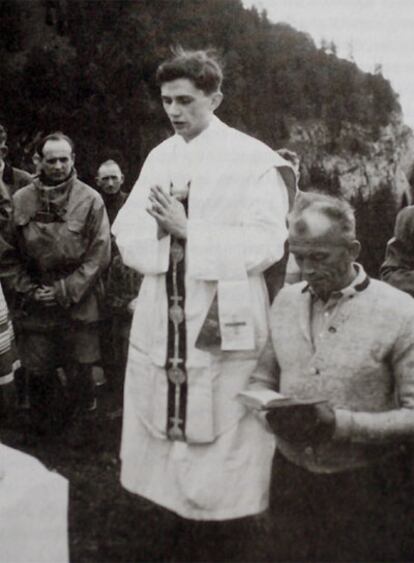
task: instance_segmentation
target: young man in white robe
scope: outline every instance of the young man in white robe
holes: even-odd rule
[[[160,66],[157,75],[163,106],[176,134],[151,151],[128,200],[115,221],[113,232],[125,264],[145,275],[133,319],[125,384],[121,482],[126,489],[158,504],[186,519],[206,521],[221,521],[259,514],[267,508],[269,485],[275,440],[261,419],[251,414],[235,396],[247,387],[250,375],[258,369],[257,362],[268,338],[268,316],[269,300],[263,272],[284,257],[289,199],[288,188],[295,186],[295,175],[289,164],[265,144],[226,125],[213,114],[222,101],[222,71],[216,60],[203,51],[189,52],[181,51]]]

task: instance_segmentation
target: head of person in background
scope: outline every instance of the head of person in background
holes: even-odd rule
[[[102,193],[107,196],[118,194],[121,190],[124,180],[124,176],[118,163],[113,160],[107,160],[100,165],[97,172],[96,183]]]
[[[37,149],[36,149],[32,156],[32,162],[35,169],[35,175],[39,175],[41,172],[41,159]]]
[[[188,142],[198,136],[209,124],[223,97],[221,90],[223,75],[221,67],[215,57],[206,51],[187,51],[180,48],[174,52],[173,57],[161,64],[158,69],[156,78],[161,90],[161,97],[164,109],[175,132]]]
[[[68,136],[61,132],[54,132],[44,137],[37,146],[37,152],[39,159],[38,165],[42,179],[48,184],[57,185],[64,182],[70,178],[74,171],[75,156],[74,149],[74,143]]]
[[[299,196],[289,217],[289,247],[301,272],[302,279],[306,281],[318,297],[326,301],[332,293],[339,291],[349,285],[357,275],[354,263],[360,252],[360,243],[356,240],[354,211],[346,201],[310,191]]]
[[[281,148],[276,151],[280,156],[289,162],[292,166],[294,170],[296,175],[297,181],[299,181],[300,175],[300,159],[299,155],[295,152],[289,149],[285,148]]]
[[[4,126],[0,124],[0,167],[5,160],[8,153],[7,140],[7,131]]]

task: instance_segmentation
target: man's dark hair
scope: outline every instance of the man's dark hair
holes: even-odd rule
[[[43,149],[45,145],[48,141],[59,141],[63,140],[67,142],[70,146],[73,154],[75,146],[73,142],[68,136],[61,132],[57,131],[47,135],[40,140],[36,148],[36,152],[38,153],[40,157],[43,157]]]
[[[156,75],[157,82],[160,87],[164,83],[184,78],[191,80],[197,88],[201,90],[206,94],[210,94],[220,91],[223,78],[223,74],[221,66],[216,57],[212,52],[203,50],[185,50],[181,48],[177,48],[173,53],[173,57],[162,63],[158,68]]]

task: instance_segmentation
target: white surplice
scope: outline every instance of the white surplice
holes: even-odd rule
[[[268,337],[268,298],[262,271],[282,257],[287,234],[286,221],[288,198],[286,187],[279,170],[290,165],[264,144],[226,125],[215,117],[207,128],[188,144],[178,134],[163,142],[149,154],[137,182],[114,224],[113,232],[125,264],[145,275],[138,298],[131,331],[124,399],[124,414],[121,453],[122,464],[121,481],[126,488],[188,518],[206,520],[237,518],[261,512],[267,508],[271,463],[276,441],[260,420],[234,399],[238,392],[245,389]],[[158,239],[156,221],[147,213],[149,190],[152,185],[159,185],[167,192],[184,189],[189,184],[185,288],[186,292],[185,315],[187,334],[187,370],[186,442],[169,441],[166,436],[168,383],[165,370],[167,347],[168,310],[165,275],[169,264],[170,235]],[[195,342],[216,292],[219,296],[220,314],[227,310],[236,315],[249,313],[252,325],[253,345],[229,341],[228,349],[207,351],[196,349]],[[231,298],[236,292],[246,297],[242,303]]]

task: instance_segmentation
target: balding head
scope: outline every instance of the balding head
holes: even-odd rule
[[[334,197],[314,192],[309,192],[300,194],[289,217],[289,227],[290,237],[295,238],[305,238],[309,241],[326,240],[334,241],[339,244],[346,244],[355,240],[355,219],[353,210],[349,203]]]
[[[359,253],[360,247],[359,243],[355,238],[355,220],[352,208],[347,202],[328,196],[316,193],[306,193],[300,195],[289,217],[289,244],[290,250],[295,257],[303,277],[322,298],[327,298],[332,292],[343,288],[350,283],[354,274],[353,263]]]

